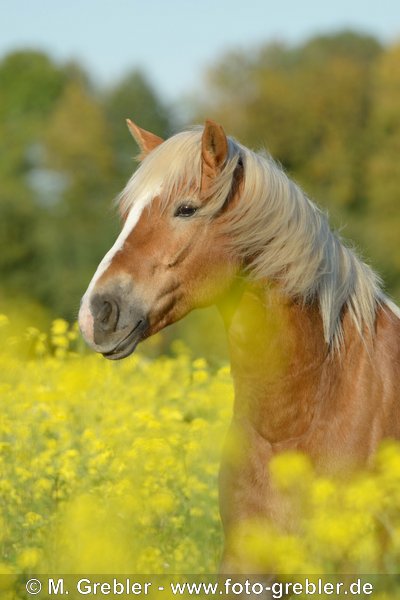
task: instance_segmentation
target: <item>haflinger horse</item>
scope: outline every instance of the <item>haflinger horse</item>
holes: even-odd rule
[[[283,507],[269,477],[268,462],[274,454],[291,449],[306,453],[320,471],[331,471],[369,465],[382,438],[400,438],[400,310],[382,293],[378,277],[331,230],[325,215],[267,154],[256,154],[226,135],[221,125],[209,120],[203,126],[179,133],[165,141],[128,120],[128,126],[141,150],[141,163],[118,199],[124,223],[119,237],[100,263],[82,300],[79,316],[80,329],[89,346],[109,359],[121,359],[132,353],[139,342],[185,316],[192,309],[216,303],[222,313],[229,342],[235,401],[227,448],[238,447],[240,452],[225,451],[220,472],[220,511],[226,539],[221,569],[225,573],[245,573],[249,567],[230,541],[232,532],[247,519],[265,518],[280,521]]]

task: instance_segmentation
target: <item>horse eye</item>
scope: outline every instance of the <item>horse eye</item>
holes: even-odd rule
[[[197,207],[191,204],[181,204],[183,205],[179,205],[175,211],[174,216],[179,217],[190,217],[194,215],[198,209]]]

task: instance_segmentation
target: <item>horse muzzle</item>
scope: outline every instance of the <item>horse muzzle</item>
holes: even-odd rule
[[[129,302],[116,294],[104,293],[96,293],[88,299],[84,295],[79,314],[79,323],[82,334],[89,346],[110,360],[117,360],[129,356],[135,349],[138,344],[146,335],[149,325],[146,313],[138,302]]]

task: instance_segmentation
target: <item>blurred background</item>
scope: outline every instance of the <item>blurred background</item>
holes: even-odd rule
[[[28,322],[44,322],[56,316],[75,319],[81,297],[101,258],[113,243],[120,225],[112,202],[134,170],[137,149],[124,124],[128,115],[143,127],[165,137],[208,116],[222,123],[227,132],[254,149],[265,147],[330,215],[333,224],[383,276],[388,293],[400,301],[400,6],[396,0],[384,0],[367,9],[364,0],[338,1],[333,3],[255,0],[184,1],[70,0],[69,4],[50,0],[2,0],[0,12],[0,312],[16,313]],[[174,336],[183,337],[202,354],[219,355],[224,352],[223,332],[214,311],[198,312],[157,339],[157,350],[166,348]],[[205,340],[204,327],[221,332]]]

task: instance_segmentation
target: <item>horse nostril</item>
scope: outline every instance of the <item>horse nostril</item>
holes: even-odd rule
[[[115,299],[109,297],[105,298],[99,295],[92,300],[92,313],[98,328],[102,330],[105,333],[113,333],[116,329],[119,317],[119,306]]]
[[[112,305],[109,301],[104,301],[104,303],[97,316],[98,320],[105,324],[106,323],[108,322],[110,317],[112,313]]]

